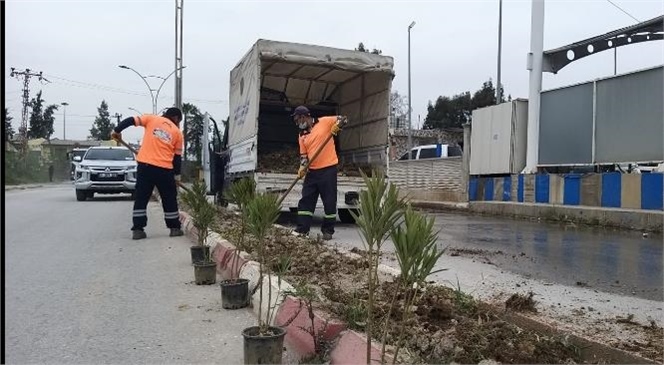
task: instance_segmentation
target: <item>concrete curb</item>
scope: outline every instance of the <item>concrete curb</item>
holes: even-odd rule
[[[20,190],[24,190],[31,189],[40,188],[44,186],[43,184],[38,184],[40,185],[15,185],[5,186],[4,189],[5,191]]]
[[[271,286],[273,294],[271,303],[276,309],[274,318],[270,321],[271,325],[282,325],[290,321],[285,327],[287,331],[284,343],[288,351],[299,361],[315,354],[313,338],[300,327],[307,329],[312,326],[308,311],[298,298],[287,296],[282,293],[293,289],[292,285],[282,280],[280,284],[275,276],[270,280],[266,277],[262,281],[264,296]],[[320,334],[324,340],[332,343],[330,350],[330,364],[366,365],[367,338],[363,334],[348,329],[345,323],[333,320],[329,313],[314,310],[314,327],[316,331],[325,330]],[[582,360],[594,362],[645,364],[655,364],[656,362],[628,352],[561,331],[549,325],[517,313],[507,313],[503,319],[519,327],[558,336],[564,335],[585,350],[581,352]],[[236,248],[216,232],[208,234],[207,243],[211,248],[217,267],[218,274],[224,279],[230,278],[230,269],[228,265]],[[241,268],[240,277],[250,280],[250,290],[255,287],[259,279],[259,262],[249,260],[249,255],[245,252],[240,252]],[[191,218],[186,212],[180,212],[180,219],[183,228],[190,239],[196,240],[196,230],[191,223]],[[379,275],[397,277],[401,270],[379,263],[378,271]],[[372,362],[380,363],[381,346],[376,342],[372,342]],[[359,255],[342,248],[335,248],[340,254],[357,259]],[[252,296],[253,303],[259,303],[259,291]],[[264,314],[269,303],[264,303],[262,310]],[[391,362],[389,346],[386,357]],[[258,308],[252,306],[254,312],[258,317]],[[284,226],[274,225],[281,228]]]
[[[274,315],[269,324],[282,326],[291,320],[285,327],[287,332],[284,342],[287,349],[299,361],[315,354],[315,350],[312,336],[300,327],[307,329],[311,327],[311,320],[305,305],[299,299],[283,294],[294,289],[292,285],[281,279],[280,283],[276,277],[264,277],[262,283],[264,296],[272,289],[272,297],[270,303],[264,300],[262,311],[265,315],[268,305],[275,308]],[[351,330],[347,330],[346,324],[332,319],[331,315],[322,311],[314,310],[314,327],[317,332],[323,330],[321,334],[322,339],[333,344],[330,349],[331,364],[366,365],[366,338],[361,334]],[[208,235],[207,245],[211,247],[211,252],[217,265],[217,271],[223,280],[229,279],[231,271],[229,264],[236,251],[234,246],[228,241],[222,238],[217,233],[213,232]],[[248,279],[250,290],[256,287],[260,276],[258,262],[249,260],[247,252],[241,252],[240,256],[241,266],[240,277]],[[185,212],[180,212],[180,219],[183,229],[189,238],[195,241],[197,237],[197,232],[191,221],[191,217]],[[380,356],[380,347],[372,343],[373,358],[377,360]],[[394,269],[386,266],[378,270],[385,270],[385,275],[394,275]],[[252,297],[252,303],[258,303],[260,294],[258,289]],[[343,254],[351,256],[358,256],[350,252],[339,250]],[[252,306],[254,312],[258,317],[258,306]]]

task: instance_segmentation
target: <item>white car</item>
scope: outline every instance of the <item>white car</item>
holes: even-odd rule
[[[75,171],[74,184],[76,191],[76,197],[78,201],[84,201],[89,198],[93,197],[95,193],[108,194],[130,193],[134,195],[136,185],[137,165],[134,154],[128,149],[124,147],[91,147],[85,154],[78,165]]]
[[[432,144],[428,145],[423,145],[414,147],[411,149],[411,153],[410,160],[417,160],[433,158],[438,158],[457,157],[462,156],[462,151],[460,147],[447,145],[448,144]],[[400,161],[409,159],[408,153],[406,151],[399,159]]]

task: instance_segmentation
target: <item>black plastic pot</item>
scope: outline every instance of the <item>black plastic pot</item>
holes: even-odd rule
[[[244,364],[281,364],[282,360],[283,346],[283,341],[287,330],[280,327],[268,327],[268,334],[263,336],[259,335],[259,326],[253,326],[243,330],[242,334],[244,338]]]
[[[209,257],[209,251],[210,247],[208,246],[204,246],[196,245],[190,247],[191,253],[192,264],[201,263],[199,262],[204,262],[206,257]]]
[[[195,263],[194,265],[195,283],[198,285],[210,285],[215,284],[216,280],[216,262],[201,262],[199,263]]]
[[[239,279],[237,280],[225,280],[220,283],[221,291],[222,307],[225,309],[238,309],[246,307],[249,302],[249,291],[248,286],[249,280],[245,279]]]

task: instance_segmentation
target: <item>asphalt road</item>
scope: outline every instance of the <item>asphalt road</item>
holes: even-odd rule
[[[429,213],[435,220],[435,227],[439,232],[439,246],[447,249],[446,254],[442,256],[436,268],[446,268],[446,255],[457,255],[471,258],[478,262],[498,267],[503,270],[545,282],[569,286],[589,287],[604,292],[660,301],[664,300],[663,287],[664,278],[662,269],[663,247],[661,234],[651,234],[644,238],[641,232],[574,226],[470,215],[461,213]],[[334,238],[329,244],[350,248],[364,248],[356,226],[338,223]],[[296,215],[284,212],[280,220],[281,225],[295,227]],[[309,234],[313,237],[320,232],[321,218],[317,217]],[[383,248],[385,252],[394,252],[394,246],[388,241]],[[393,267],[396,262],[392,260]]]
[[[37,189],[6,191],[5,220],[5,360],[9,364],[46,363],[132,364],[145,363],[242,363],[242,329],[254,324],[255,319],[249,310],[228,311],[221,309],[220,286],[195,286],[189,251],[190,242],[184,237],[170,238],[164,224],[160,205],[152,202],[149,207],[148,240],[132,241],[130,227],[132,201],[119,195],[77,203],[72,186],[65,184]]]

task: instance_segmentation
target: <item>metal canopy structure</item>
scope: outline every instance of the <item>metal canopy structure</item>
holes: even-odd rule
[[[664,38],[664,16],[660,16],[650,20],[601,35],[555,49],[544,52],[543,63],[543,71],[556,74],[560,69],[573,62],[593,54],[607,50],[627,45],[650,41],[661,40]]]

